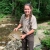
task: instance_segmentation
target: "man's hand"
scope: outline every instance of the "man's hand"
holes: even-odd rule
[[[19,28],[14,28],[14,31],[17,31],[18,29]]]
[[[16,31],[23,25],[19,24],[15,29],[14,27],[14,31]]]
[[[24,35],[21,35],[21,39],[24,39],[26,36],[26,34],[22,34]]]

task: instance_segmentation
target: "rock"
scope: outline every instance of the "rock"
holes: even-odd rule
[[[14,40],[12,41],[13,40],[9,41],[3,50],[15,50],[20,49],[22,45],[20,40]]]
[[[34,48],[41,45],[40,41],[37,35],[35,35],[34,38]]]
[[[9,35],[8,38],[12,39],[10,40],[17,39],[19,40],[21,38],[20,35],[22,35],[21,31],[18,30],[16,33],[16,31],[12,31]]]
[[[45,36],[46,35],[42,32],[45,30],[37,30],[36,35],[34,37],[34,48],[41,46],[41,41]]]
[[[21,49],[22,44],[21,43],[21,39],[20,38],[21,32],[19,31],[15,32],[17,31],[13,31],[13,33],[12,31],[8,37],[12,40],[10,41],[9,41],[3,50],[16,50]]]
[[[45,36],[44,32],[43,34],[44,30],[38,30],[36,35],[37,35],[40,40],[42,40]]]
[[[2,24],[1,23],[0,28],[2,27],[5,27],[11,25],[18,25],[16,24],[12,24],[8,23],[6,24]]]
[[[0,50],[2,50],[6,47],[0,46]]]

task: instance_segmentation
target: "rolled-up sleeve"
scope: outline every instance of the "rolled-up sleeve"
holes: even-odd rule
[[[23,22],[22,18],[22,16],[19,22],[19,24],[22,24],[22,20]]]
[[[22,24],[23,23],[23,19],[24,13],[21,17],[20,22],[19,20],[19,24]]]
[[[37,22],[36,18],[32,18],[32,20],[31,24],[32,22],[31,27],[33,29],[37,29]]]

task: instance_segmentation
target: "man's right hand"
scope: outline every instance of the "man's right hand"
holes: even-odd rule
[[[21,24],[20,24],[16,27],[18,28],[14,28],[14,31],[17,31],[21,26]]]
[[[14,28],[14,31],[17,31],[18,29],[19,28]]]

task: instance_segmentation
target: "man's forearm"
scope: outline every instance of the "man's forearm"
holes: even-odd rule
[[[22,25],[20,23],[17,27],[18,30]]]
[[[33,29],[29,31],[26,35],[28,35],[32,34],[35,30],[33,30]]]

